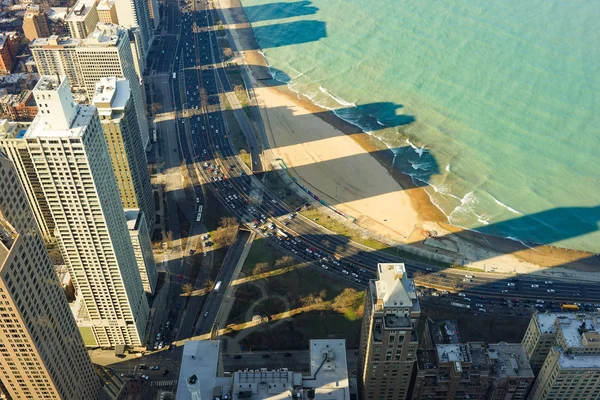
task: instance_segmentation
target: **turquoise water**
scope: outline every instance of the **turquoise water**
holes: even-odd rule
[[[280,1],[243,0],[243,5],[276,78],[325,107],[383,140],[397,155],[395,165],[425,186],[431,197],[453,224],[526,242],[543,243],[600,253],[600,44],[600,1],[554,0],[506,1],[472,0],[468,2],[355,0],[320,0],[285,3]]]

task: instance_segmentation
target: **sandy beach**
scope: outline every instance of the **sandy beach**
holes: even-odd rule
[[[358,225],[378,235],[384,236],[398,243],[406,244],[454,258],[460,263],[490,271],[506,273],[542,273],[556,277],[565,276],[600,280],[600,258],[592,254],[547,246],[534,246],[530,248],[516,241],[481,234],[449,225],[446,217],[430,200],[425,190],[414,185],[411,178],[390,168],[392,153],[356,127],[345,122],[332,113],[313,104],[310,100],[291,91],[284,85],[271,79],[262,54],[257,50],[240,51],[243,62],[250,68],[256,97],[269,142],[270,160],[282,158],[294,176],[313,192],[336,208],[355,218]],[[220,0],[226,24],[237,22],[246,27],[237,0]],[[234,29],[231,34],[239,49],[244,49],[244,43],[255,42],[253,37],[240,37]],[[251,30],[243,30],[247,36]]]

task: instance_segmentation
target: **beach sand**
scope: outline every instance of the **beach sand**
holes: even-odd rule
[[[554,276],[568,276],[600,280],[600,258],[592,254],[547,246],[536,246],[532,249],[516,241],[481,234],[448,224],[447,218],[432,202],[424,189],[415,186],[410,177],[391,169],[392,153],[358,128],[340,119],[331,112],[314,105],[310,100],[289,90],[286,86],[271,79],[263,56],[258,50],[241,51],[243,61],[252,73],[256,97],[269,141],[271,156],[267,159],[281,158],[301,182],[313,192],[336,208],[355,218],[358,225],[370,231],[398,242],[452,257],[459,262],[483,269],[506,273],[538,273],[544,268],[562,266],[551,271]],[[227,23],[243,22],[238,0],[220,0]],[[246,37],[242,37],[233,28],[232,35],[239,49],[243,49],[243,43],[256,43],[249,30],[243,30]],[[436,238],[424,239],[425,232],[435,232]],[[235,14],[227,10],[235,10]]]

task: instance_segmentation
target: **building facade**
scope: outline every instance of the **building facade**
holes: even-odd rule
[[[55,225],[55,234],[75,287],[82,300],[77,312],[76,319],[86,345],[96,347],[113,347],[117,345],[140,346],[145,332],[149,310],[138,269],[103,131],[95,107],[74,104],[68,83],[64,77],[42,76],[34,90],[34,95],[40,111],[24,137],[37,175],[49,205]]]
[[[37,38],[42,37],[46,37],[50,36],[50,29],[49,31],[46,15],[44,11],[40,9],[39,5],[33,5],[28,7],[26,12],[24,16],[23,25],[23,31],[26,38],[31,41]]]
[[[594,313],[538,313],[533,315],[523,340],[523,346],[530,361],[538,367],[537,376],[529,396],[529,400],[562,400],[579,399],[588,400],[600,398],[600,314]]]
[[[0,123],[0,151],[13,162],[16,172],[21,182],[39,230],[46,242],[55,242],[54,231],[54,222],[46,199],[40,184],[27,148],[26,143],[23,137],[30,124],[23,124],[11,122],[3,119]]]
[[[92,32],[93,32],[99,20],[99,17],[97,9],[97,0],[78,0],[69,13],[65,20],[68,26],[69,32],[71,37],[74,38],[84,39]]]
[[[101,387],[76,325],[65,296],[36,225],[16,171],[11,161],[0,153],[0,251],[0,379],[7,393],[14,399],[97,399]]]
[[[148,5],[150,17],[152,24],[152,29],[157,29],[160,23],[160,11],[159,4],[157,0],[146,0],[148,1]]]
[[[137,209],[125,209],[125,213],[132,242],[140,275],[144,289],[150,295],[154,294],[156,288],[158,277],[156,266],[152,249],[151,241],[144,213]]]
[[[0,34],[0,75],[6,75],[11,73],[16,63],[16,47],[19,41],[19,35],[15,32],[4,32]]]
[[[418,340],[416,328],[420,313],[420,308],[415,289],[414,281],[407,276],[404,264],[385,264],[379,263],[377,269],[377,279],[369,282],[365,303],[365,312],[363,320],[357,372],[359,394],[363,400],[407,399],[416,361]]]
[[[126,79],[112,77],[108,78],[101,78],[97,84],[93,104],[97,108],[106,139],[111,160],[121,197],[123,208],[130,209],[140,209],[144,214],[148,230],[152,232],[155,216],[155,211],[153,195],[148,170],[148,165],[140,133],[135,107],[133,103],[129,84]]]
[[[98,4],[97,8],[99,20],[100,22],[116,24],[119,25],[118,18],[116,11],[115,0],[101,0]]]
[[[131,49],[128,30],[117,25],[105,23],[98,23],[94,32],[85,39],[61,39],[55,36],[44,39],[37,39],[30,44],[40,75],[66,75],[73,88],[85,91],[90,102],[95,95],[96,85],[102,77],[111,76],[128,79],[144,147],[149,143],[148,123],[145,114],[146,106],[144,93],[141,78],[137,73],[133,55]]]
[[[115,1],[117,17],[120,25],[126,28],[139,31],[139,37],[140,41],[139,46],[140,53],[139,58],[145,61],[149,50],[154,38],[154,34],[148,5],[148,0],[120,0],[122,1]]]

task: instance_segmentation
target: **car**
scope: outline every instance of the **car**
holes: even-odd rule
[[[160,343],[159,341],[158,349],[162,349],[164,347],[164,343],[161,341]]]
[[[479,308],[478,311],[483,313],[488,312],[483,308]]]
[[[141,378],[145,380],[149,380],[149,377],[146,375],[141,375]]]
[[[139,367],[140,370],[144,370],[148,368],[147,365],[143,364],[140,364]]]
[[[509,291],[505,289],[504,289],[500,292],[504,293],[508,293]]]
[[[467,278],[463,278],[463,281],[466,282],[472,282],[472,279]]]
[[[468,279],[475,278],[473,277],[475,276],[469,274],[465,275],[465,278],[470,278]]]
[[[208,311],[204,313],[204,317],[208,317],[209,313]]]
[[[156,336],[156,340],[159,341],[160,341],[162,333],[161,335],[160,331]]]
[[[264,359],[269,358],[270,358],[270,355],[268,354],[264,354],[263,353],[262,358],[266,358]]]
[[[429,267],[425,269],[427,270],[425,271],[433,271],[434,269]]]
[[[242,357],[242,355],[237,354],[239,355],[234,355],[234,359],[241,359]]]
[[[531,287],[534,288],[539,288],[539,285],[537,284],[531,284]]]
[[[151,365],[150,370],[158,370],[161,368],[158,366],[152,366]]]
[[[346,270],[344,269],[343,268],[342,273],[343,273],[347,275],[350,273]]]
[[[477,305],[476,303],[476,307],[481,308],[485,307],[483,305],[483,304],[478,303]]]
[[[166,369],[162,372],[162,376],[166,376],[168,375],[170,371],[167,369]]]
[[[121,358],[126,358],[126,355],[121,353],[122,354],[116,354],[116,357]]]
[[[284,353],[284,357],[292,357],[292,354],[290,353]]]
[[[545,281],[544,283],[548,285],[552,285],[553,283],[553,281]]]
[[[461,297],[466,297],[466,294],[464,293],[458,293],[458,296]]]
[[[547,289],[547,292],[550,293],[555,293],[555,290],[553,289]]]
[[[507,283],[507,286],[511,287],[515,287],[515,284],[513,283]]]

